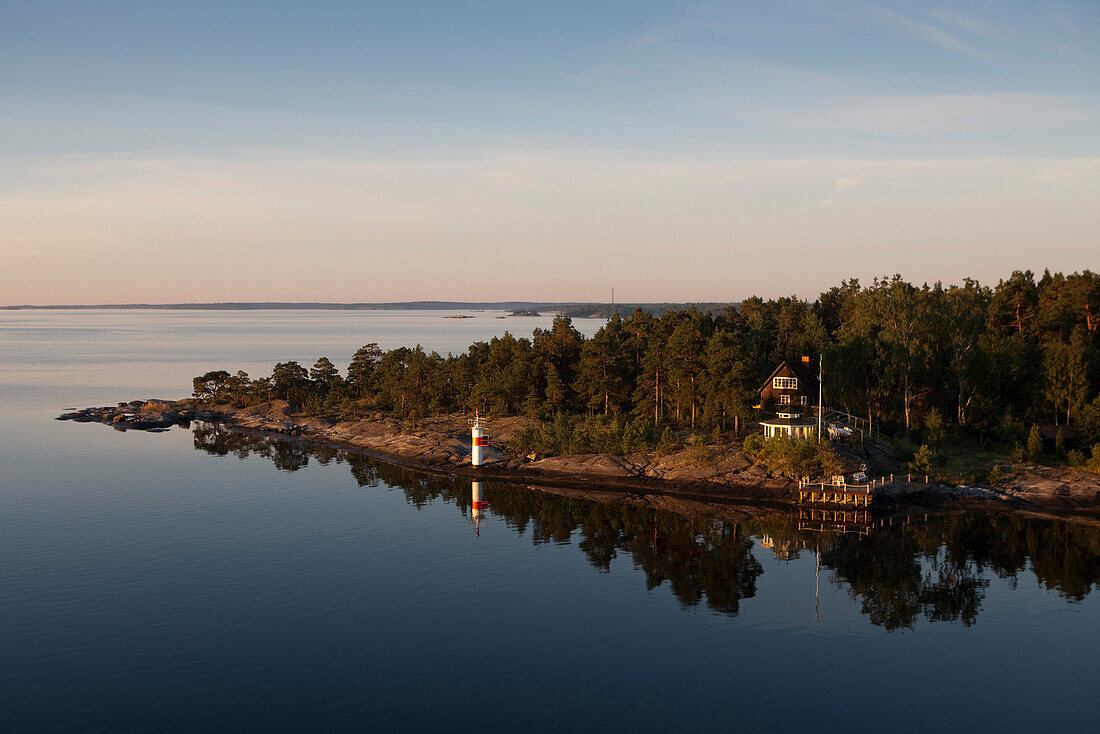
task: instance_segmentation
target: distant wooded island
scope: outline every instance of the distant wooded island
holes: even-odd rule
[[[93,304],[77,305],[18,305],[0,306],[0,310],[36,309],[41,310],[112,309],[143,310],[385,310],[442,310],[459,312],[474,310],[507,311],[515,315],[534,315],[544,312],[574,318],[609,318],[615,314],[625,317],[638,310],[657,316],[673,311],[692,309],[707,313],[718,313],[730,306],[738,306],[737,302],[631,303],[604,304],[573,302],[528,302],[516,301],[482,302],[426,301],[408,301],[404,302],[370,302],[348,303],[316,302],[250,302]]]

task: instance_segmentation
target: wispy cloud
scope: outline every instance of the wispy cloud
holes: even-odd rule
[[[990,57],[987,53],[972,44],[962,40],[950,32],[931,23],[918,20],[891,9],[879,7],[874,10],[877,15],[914,36],[934,45],[955,53],[989,61]]]
[[[1000,130],[1025,130],[1050,127],[1090,125],[1100,122],[1100,105],[1088,100],[1055,94],[987,93],[966,93],[962,94],[925,94],[868,96],[826,105],[793,117],[790,122],[794,125],[848,130],[908,133],[923,132],[966,132]]]
[[[853,177],[839,177],[835,179],[835,184],[838,192],[843,192],[848,190],[857,185],[860,181],[860,179]]]
[[[829,76],[821,66],[797,66],[784,62],[781,54],[763,58],[752,53],[744,43],[747,39],[760,39],[780,35],[785,39],[807,35],[818,35],[840,25],[849,12],[846,1],[815,0],[793,3],[783,0],[745,0],[741,2],[682,2],[653,18],[647,25],[608,44],[605,55],[574,75],[576,82],[589,83],[650,74],[654,69],[698,75],[723,74],[735,70],[739,73],[754,73],[754,69],[763,66],[780,73],[806,78]]]
[[[937,7],[926,7],[922,11],[928,16],[940,22],[970,34],[993,38],[1005,38],[1005,32],[1000,28],[987,20],[963,13],[953,8]]]

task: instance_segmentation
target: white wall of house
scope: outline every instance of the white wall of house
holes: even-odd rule
[[[813,437],[816,432],[815,428],[811,426],[795,426],[775,425],[763,424],[765,438],[770,438],[778,436],[788,436],[801,439],[809,439]]]

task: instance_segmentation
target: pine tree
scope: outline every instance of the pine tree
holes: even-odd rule
[[[294,405],[302,405],[309,396],[310,381],[308,371],[294,360],[289,362],[276,364],[272,373],[272,389],[278,397]]]
[[[584,399],[589,412],[598,412],[604,415],[617,414],[626,409],[632,386],[632,355],[625,345],[627,336],[620,318],[616,315],[591,338],[583,343],[578,371],[577,391]]]
[[[366,397],[372,387],[372,380],[375,369],[384,354],[377,343],[369,343],[356,351],[348,368],[347,382],[360,397]]]
[[[322,395],[326,395],[342,382],[337,369],[327,357],[320,357],[310,371],[310,378],[313,382],[316,390]]]
[[[704,357],[709,331],[710,319],[691,310],[689,319],[685,319],[673,329],[668,342],[671,372],[670,376],[676,387],[674,398],[679,413],[681,406],[690,411],[690,425],[693,431],[696,426],[697,411],[705,368]]]
[[[535,330],[534,335],[534,348],[544,367],[547,383],[546,403],[545,407],[548,414],[571,412],[575,401],[574,385],[576,381],[576,372],[584,338],[576,329],[569,318],[557,316],[550,330]]]

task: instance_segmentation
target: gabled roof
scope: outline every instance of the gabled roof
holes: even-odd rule
[[[1056,436],[1058,432],[1062,432],[1065,440],[1076,440],[1078,436],[1077,432],[1071,427],[1059,425],[1048,425],[1039,426],[1041,436],[1045,439],[1056,440]]]
[[[767,378],[760,388],[761,392],[771,384],[772,380],[785,365],[801,383],[812,385],[817,383],[818,379],[816,368],[816,361],[811,361],[809,365],[799,360],[783,360]]]

